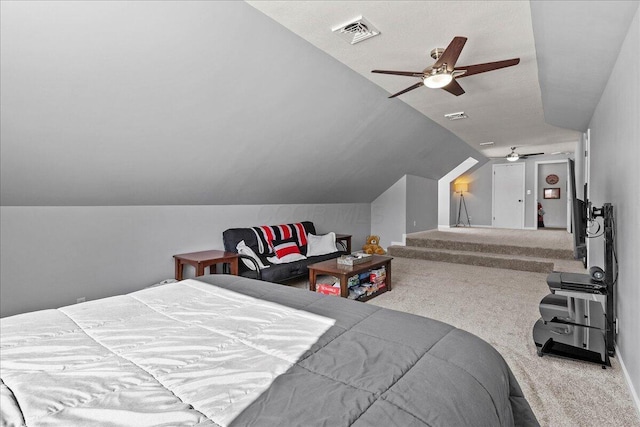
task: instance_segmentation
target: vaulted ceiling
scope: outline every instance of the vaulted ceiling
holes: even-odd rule
[[[459,138],[402,102],[388,102],[382,89],[243,2],[56,2],[1,2],[1,71],[2,127],[0,197],[3,205],[127,205],[256,204],[370,202],[405,174],[437,179],[469,156],[481,156]]]
[[[519,65],[458,80],[467,93],[457,97],[443,90],[422,87],[402,95],[399,99],[451,131],[487,156],[505,156],[511,146],[520,146],[524,152],[542,152],[573,151],[581,133],[585,131],[609,76],[610,64],[614,61],[638,2],[580,1],[385,1],[249,1],[249,3],[289,29],[386,90],[391,95],[418,82],[420,78],[372,74],[373,69],[421,71],[435,61],[428,55],[434,47],[445,48],[456,35],[469,38],[456,64],[467,65],[516,58],[522,59]],[[380,35],[352,45],[340,38],[336,29],[362,16],[379,31]],[[466,120],[448,121],[445,114],[463,111],[470,117]],[[478,145],[490,141],[495,144],[488,147]]]
[[[545,88],[562,83],[571,73],[564,68],[559,78],[547,79],[536,76],[542,52],[530,18],[545,19],[552,11],[524,2],[285,2],[286,7],[270,2],[252,4],[279,21],[243,2],[6,2],[0,2],[0,102],[2,110],[0,136],[0,201],[2,205],[127,205],[313,203],[369,202],[407,173],[436,180],[470,156],[485,161],[476,144],[491,139],[501,146],[567,142],[579,133],[544,123]],[[369,74],[370,68],[421,69],[429,64],[428,50],[445,46],[455,34],[469,37],[459,63],[468,64],[521,56],[521,65],[461,80],[467,93],[460,97],[423,88],[391,101],[386,96],[412,83],[401,77]],[[329,30],[355,14],[363,14],[379,25],[383,35],[351,47]],[[445,122],[441,115],[462,110],[470,114],[467,121]],[[572,97],[549,100],[558,107]],[[544,27],[550,44],[557,38]],[[553,58],[544,65],[555,70]],[[610,49],[616,56],[619,43]]]

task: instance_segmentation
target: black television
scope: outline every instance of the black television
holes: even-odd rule
[[[577,198],[575,168],[575,161],[569,158],[569,176],[570,188],[572,199],[572,229],[574,245],[574,258],[577,260],[582,260],[585,267],[587,263],[587,248],[586,243],[588,216],[587,185],[586,183],[583,190],[583,199]]]

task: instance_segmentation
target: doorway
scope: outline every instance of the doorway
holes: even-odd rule
[[[512,164],[499,164],[493,165],[493,189],[492,226],[498,228],[524,229],[525,215],[524,203],[525,195],[525,163],[514,163]]]
[[[534,188],[534,192],[536,201],[533,205],[535,217],[538,217],[538,203],[544,212],[542,218],[542,222],[538,221],[534,223],[537,229],[542,227],[547,228],[561,228],[571,232],[571,195],[568,183],[568,159],[557,160],[535,161]],[[550,198],[545,196],[545,190],[555,190],[554,197]]]

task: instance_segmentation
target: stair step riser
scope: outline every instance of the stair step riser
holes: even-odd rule
[[[391,246],[388,251],[390,255],[399,257],[410,258],[461,264],[497,268],[543,273],[548,273],[554,270],[554,263],[550,262],[527,260],[490,257],[485,257],[481,255],[460,254],[430,250],[422,250],[418,248],[412,248],[408,246]]]
[[[520,246],[490,244],[432,239],[424,239],[406,238],[406,246],[420,247],[433,249],[454,250],[468,252],[489,253],[507,255],[557,259],[564,259],[573,260],[573,253],[569,250],[524,247]]]

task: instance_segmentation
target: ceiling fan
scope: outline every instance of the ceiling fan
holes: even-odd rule
[[[513,146],[515,147],[510,147],[512,152],[503,157],[490,157],[490,159],[505,159],[511,162],[512,162],[516,161],[520,159],[525,159],[532,156],[544,155],[545,153],[541,152],[539,153],[519,154],[514,150],[518,147]]]
[[[400,71],[378,70],[372,70],[372,73],[388,74],[415,77],[422,79],[421,81],[399,92],[388,97],[393,98],[424,85],[430,88],[441,88],[450,93],[457,96],[465,94],[464,90],[455,79],[516,65],[520,62],[519,58],[487,63],[456,67],[455,64],[468,38],[456,36],[450,43],[446,49],[436,48],[431,51],[431,57],[437,61],[431,66],[426,68],[420,72]]]

